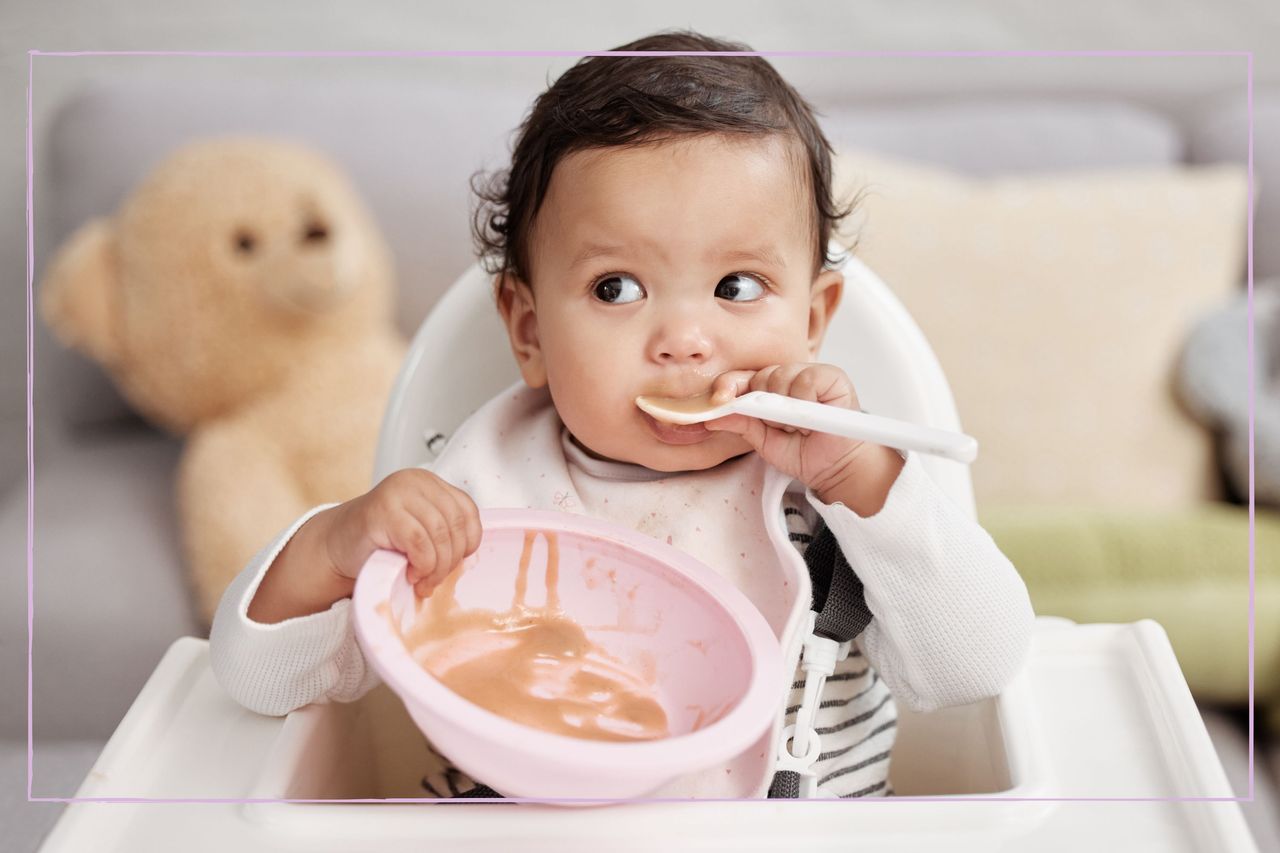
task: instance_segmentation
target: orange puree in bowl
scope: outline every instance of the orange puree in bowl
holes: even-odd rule
[[[654,686],[590,641],[581,627],[560,610],[558,595],[558,546],[556,532],[526,530],[512,607],[505,612],[459,609],[455,590],[463,571],[460,566],[432,595],[404,640],[413,657],[441,682],[471,702],[511,720],[552,733],[595,740],[628,741],[656,739],[669,736],[667,716],[655,697]],[[531,608],[525,604],[529,565],[537,534],[546,538],[548,552],[546,573],[547,601],[543,608]]]

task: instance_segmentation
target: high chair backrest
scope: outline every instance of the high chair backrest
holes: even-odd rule
[[[454,283],[434,307],[415,336],[390,397],[382,427],[375,461],[375,482],[397,469],[417,465],[432,457],[426,445],[433,435],[450,436],[463,420],[520,376],[492,296],[491,277],[476,263]],[[960,430],[959,419],[946,378],[922,332],[882,280],[857,258],[847,254],[841,268],[845,276],[843,299],[827,330],[818,360],[841,366],[851,378],[864,411],[945,429]],[[925,469],[946,495],[972,517],[975,513],[969,469],[967,465],[922,454]]]

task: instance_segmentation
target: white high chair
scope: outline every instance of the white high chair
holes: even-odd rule
[[[521,849],[530,843],[562,850],[686,848],[734,850],[844,849],[858,841],[878,849],[951,851],[1119,849],[1255,851],[1236,802],[1172,802],[1160,798],[1229,798],[1233,795],[1162,629],[1150,620],[1127,625],[1082,625],[1040,618],[1024,672],[998,698],[921,715],[899,707],[899,732],[889,770],[897,802],[772,801],[661,803],[590,809],[470,801],[390,810],[380,801],[424,797],[419,781],[431,756],[395,695],[380,687],[356,703],[311,705],[280,719],[259,716],[234,704],[211,677],[206,641],[186,637],[172,645],[76,795],[83,798],[193,798],[199,805],[72,804],[47,840],[43,851],[167,849],[179,841],[184,850],[275,849],[409,851],[438,840],[475,851]],[[377,452],[375,479],[430,458],[427,439],[452,432],[467,415],[518,377],[483,271],[474,266],[446,293],[416,335],[389,404]],[[845,367],[866,410],[946,429],[959,429],[955,406],[941,369],[919,329],[882,281],[855,258],[846,260],[844,301],[832,322],[819,358]],[[968,469],[959,463],[923,456],[928,472],[949,497],[972,516],[974,508]],[[1127,803],[1070,802],[1097,799],[1141,799]]]

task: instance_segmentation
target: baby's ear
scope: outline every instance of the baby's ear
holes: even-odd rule
[[[831,319],[838,308],[842,297],[844,277],[840,270],[823,270],[814,280],[811,287],[808,335],[808,343],[811,357],[816,358],[820,348]]]
[[[512,276],[502,276],[495,283],[497,305],[507,330],[513,354],[526,384],[534,389],[546,385],[546,371],[539,336],[533,293],[530,285]]]
[[[115,316],[118,282],[115,236],[109,220],[95,219],[82,226],[58,249],[39,285],[39,308],[43,320],[63,343],[87,354],[105,365],[113,363],[119,354]]]

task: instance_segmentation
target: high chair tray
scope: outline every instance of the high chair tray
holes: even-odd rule
[[[71,803],[47,840],[43,851],[260,850],[342,851],[376,846],[380,853],[427,849],[431,844],[464,845],[468,851],[681,849],[716,850],[845,849],[857,841],[885,850],[945,849],[950,851],[1122,849],[1254,851],[1237,802],[1161,800],[1233,796],[1163,630],[1155,622],[1086,625],[1041,618],[1023,674],[998,698],[923,716],[900,709],[899,737],[890,766],[896,797],[874,800],[649,802],[578,808],[541,804],[464,802],[391,804],[378,799],[425,796],[413,787],[429,754],[394,696],[380,688],[358,703],[309,706],[284,718],[261,717],[231,702],[210,674],[206,641],[186,637],[172,645],[88,775],[76,797],[187,800],[161,803]],[[243,802],[284,798],[321,800],[303,803]],[[376,800],[356,804],[322,802],[334,798]]]

